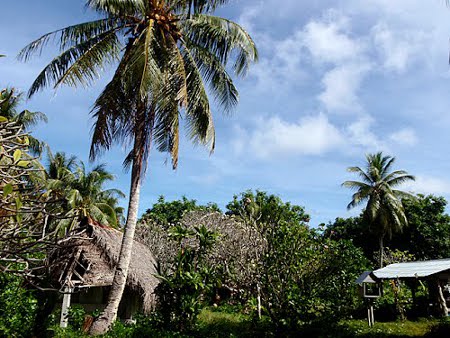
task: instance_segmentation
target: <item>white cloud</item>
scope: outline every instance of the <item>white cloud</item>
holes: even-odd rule
[[[278,117],[272,117],[267,120],[258,120],[250,133],[238,128],[234,148],[238,153],[246,150],[251,152],[256,158],[267,159],[273,156],[286,154],[293,155],[320,155],[338,147],[344,143],[344,138],[336,127],[332,125],[324,114],[317,114],[319,115],[305,117],[301,119],[296,123],[292,123],[285,121]]]
[[[415,193],[429,194],[442,195],[450,194],[450,181],[442,178],[423,175],[417,175],[415,181],[406,183],[402,189],[403,190],[411,191]]]
[[[414,30],[413,32],[409,31],[402,31],[393,29],[385,23],[380,23],[373,27],[372,32],[374,43],[374,47],[381,56],[381,62],[386,70],[400,73],[405,71],[422,53],[426,36],[422,31]]]
[[[324,87],[324,91],[317,98],[324,104],[328,111],[344,113],[347,112],[358,112],[362,110],[357,93],[365,76],[370,70],[371,68],[369,64],[359,63],[354,64],[352,63],[334,68],[325,74],[322,80]]]
[[[328,11],[322,20],[312,21],[306,24],[302,32],[303,44],[309,51],[314,61],[318,61],[339,64],[346,61],[353,60],[360,57],[364,49],[362,42],[352,39],[348,34],[349,19],[335,11]]]
[[[412,128],[405,128],[391,134],[389,138],[393,141],[401,145],[409,146],[413,146],[417,144],[418,140],[417,136],[415,132]]]
[[[371,131],[374,123],[374,119],[369,115],[365,114],[358,119],[354,122],[350,123],[346,129],[351,145],[361,147],[368,151],[373,151],[388,150],[386,145]]]

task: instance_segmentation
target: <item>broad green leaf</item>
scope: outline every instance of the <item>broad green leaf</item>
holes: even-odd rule
[[[16,197],[15,202],[16,206],[16,210],[18,211],[22,208],[23,204],[20,198],[21,197]]]
[[[29,161],[21,160],[23,161],[19,161],[17,164],[17,166],[25,168],[29,166],[28,165],[31,163]]]
[[[8,184],[3,187],[3,196],[5,197],[12,193],[13,192],[13,188],[12,184]]]
[[[23,142],[23,144],[28,146],[30,143],[29,138],[26,136],[25,135]]]
[[[18,149],[14,151],[13,158],[14,158],[14,162],[18,162],[20,159],[22,155],[22,151]]]
[[[6,117],[2,116],[0,116],[0,123],[8,122],[8,119]]]

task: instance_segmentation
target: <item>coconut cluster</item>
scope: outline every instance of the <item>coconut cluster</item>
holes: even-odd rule
[[[179,20],[175,14],[171,13],[171,9],[165,7],[165,6],[161,4],[158,6],[154,6],[151,13],[146,17],[150,20],[154,20],[160,28],[172,36],[175,40],[180,39],[182,35],[177,23]]]

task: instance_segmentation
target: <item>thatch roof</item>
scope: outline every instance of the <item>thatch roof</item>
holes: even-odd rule
[[[75,233],[61,242],[61,247],[51,254],[49,260],[52,278],[59,283],[62,288],[64,285],[83,287],[106,286],[112,285],[115,267],[118,261],[123,234],[118,230],[102,226],[95,222],[89,221],[78,229]],[[156,276],[156,261],[150,250],[144,245],[134,240],[132,256],[127,279],[127,287],[137,292],[142,296],[144,312],[148,312],[153,308],[155,301],[154,290],[158,283]]]

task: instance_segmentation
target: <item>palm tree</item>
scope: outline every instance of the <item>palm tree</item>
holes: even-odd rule
[[[229,20],[212,15],[215,9],[229,0],[87,0],[87,6],[98,12],[102,18],[95,21],[68,27],[45,35],[25,47],[19,55],[24,60],[41,51],[49,40],[58,41],[62,52],[38,76],[29,91],[29,97],[51,83],[55,88],[61,85],[89,85],[105,65],[118,62],[115,74],[96,101],[92,113],[95,119],[91,149],[91,159],[95,158],[103,151],[118,143],[133,146],[124,163],[131,168],[131,183],[127,217],[119,261],[116,270],[107,307],[92,328],[91,333],[104,333],[115,319],[126,281],[137,217],[141,183],[151,146],[155,143],[157,150],[170,153],[173,168],[177,168],[178,160],[180,116],[184,116],[183,122],[192,141],[208,146],[212,152],[215,144],[215,134],[207,86],[219,106],[225,111],[229,111],[238,103],[238,92],[227,70],[231,69],[237,75],[244,75],[251,63],[257,59],[257,50],[249,34],[237,24]]]
[[[401,231],[408,223],[402,202],[402,198],[411,198],[411,194],[395,189],[395,188],[405,182],[415,180],[414,176],[410,175],[404,170],[390,171],[395,161],[395,157],[388,156],[384,156],[382,152],[377,152],[379,153],[366,155],[367,167],[365,171],[359,167],[349,167],[347,171],[357,174],[363,181],[345,181],[342,186],[356,190],[352,197],[352,201],[348,204],[347,209],[351,209],[367,201],[367,204],[363,214],[366,220],[370,226],[374,227],[379,237],[379,243],[380,247],[379,260],[380,268],[383,267],[383,241],[385,236],[392,237],[393,232]]]
[[[118,205],[118,199],[125,197],[121,191],[116,189],[104,189],[104,185],[108,182],[114,179],[114,176],[105,169],[105,165],[98,165],[87,173],[84,163],[77,160],[74,156],[68,157],[63,153],[57,153],[54,155],[50,153],[47,171],[47,190],[49,194],[63,202],[61,206],[61,210],[62,216],[55,223],[55,230],[61,233],[65,233],[69,232],[77,226],[82,219],[87,218],[91,218],[100,223],[107,226],[118,227],[119,224],[117,211],[122,210]]]
[[[31,128],[35,126],[40,122],[47,122],[47,118],[45,114],[40,112],[32,112],[26,109],[20,112],[17,110],[22,100],[22,93],[15,94],[15,88],[7,88],[0,91],[0,115],[16,123],[26,131],[29,132]],[[38,140],[30,135],[28,135],[30,150],[35,154],[41,154],[46,146],[44,142]]]

